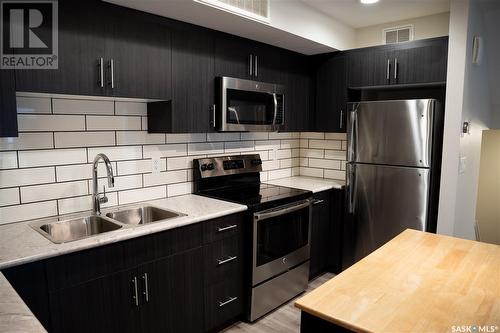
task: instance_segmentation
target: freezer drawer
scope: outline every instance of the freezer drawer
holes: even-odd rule
[[[348,185],[347,190],[349,214],[354,234],[353,240],[354,256],[355,261],[359,260],[408,228],[425,231],[427,222],[430,170],[425,168],[414,168],[359,164],[348,164]]]
[[[378,101],[351,103],[349,107],[350,113],[348,124],[348,139],[349,143],[348,154],[349,161],[378,164],[423,167],[430,167],[431,157],[434,110],[437,101],[432,99],[422,99],[420,100]]]

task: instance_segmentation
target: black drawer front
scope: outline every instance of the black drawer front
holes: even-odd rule
[[[243,313],[243,288],[241,279],[232,276],[231,280],[222,282],[214,285],[206,289],[205,298],[205,331],[213,331],[227,326],[234,322],[236,322]]]
[[[230,276],[233,277],[233,276],[242,274],[242,250],[241,243],[238,237],[231,237],[209,244],[204,247],[204,260],[205,284],[209,285],[220,282],[226,279]]]
[[[231,237],[242,234],[242,223],[244,215],[243,213],[240,213],[226,216],[204,223],[204,242],[208,243]]]

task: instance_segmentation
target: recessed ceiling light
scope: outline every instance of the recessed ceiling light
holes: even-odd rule
[[[359,1],[363,4],[373,4],[379,2],[379,0],[361,0]]]

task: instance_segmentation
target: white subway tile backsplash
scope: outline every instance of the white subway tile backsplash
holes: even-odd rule
[[[158,199],[167,197],[167,193],[166,186],[162,185],[164,186],[150,187],[140,189],[118,192],[119,205],[127,204],[144,201]]]
[[[45,167],[43,168],[17,169],[5,170],[0,170],[0,188],[13,187],[18,186],[49,183],[55,182],[55,172],[53,167]]]
[[[135,116],[86,116],[86,122],[87,130],[141,130],[141,117]]]
[[[340,151],[334,150],[325,150],[325,158],[327,159],[346,160],[346,151],[344,151],[338,150]]]
[[[57,215],[57,205],[56,201],[47,201],[45,202],[35,203],[4,207],[0,208],[0,224],[4,224],[9,223],[22,221],[48,217]]]
[[[147,131],[148,130],[147,117],[141,117],[141,128],[143,131]]]
[[[166,143],[185,143],[202,142],[206,142],[207,140],[207,134],[205,133],[182,133],[180,134],[166,134]]]
[[[116,134],[117,145],[127,145],[148,144],[165,144],[165,134],[148,134],[147,131],[117,131]]]
[[[177,171],[170,171],[157,173],[145,174],[144,177],[144,186],[152,186],[166,184],[170,184],[184,182],[188,180],[187,174],[188,170],[179,170]]]
[[[267,132],[244,132],[242,133],[241,134],[241,140],[268,140],[269,138],[269,133]]]
[[[45,114],[50,114],[52,110],[51,105],[51,99],[44,97],[17,97],[17,113],[20,114],[24,113]]]
[[[115,104],[115,114],[118,115],[128,115],[147,116],[147,103],[137,102],[128,102],[116,101]]]
[[[0,189],[0,207],[5,206],[13,205],[17,205],[20,204],[19,192],[18,188],[8,188],[6,189]]]
[[[270,140],[275,139],[296,139],[300,138],[300,133],[296,132],[270,132],[269,134],[269,138]]]
[[[50,184],[29,186],[20,188],[21,196],[21,203],[25,203],[55,199],[65,198],[70,197],[84,195],[88,194],[88,188],[87,181],[84,180],[82,181]]]
[[[262,170],[265,171],[273,170],[281,168],[280,167],[280,161],[278,160],[271,160],[267,161],[263,161],[262,166]]]
[[[347,150],[347,141],[342,141],[341,149],[343,150]]]
[[[317,132],[301,132],[300,134],[300,138],[303,139],[316,139],[321,140],[325,139],[325,133]]]
[[[345,180],[345,171],[343,170],[326,170],[325,168],[324,174],[324,178],[334,179],[341,180]]]
[[[316,159],[309,159],[309,167],[319,168],[328,169],[333,169],[340,170],[341,166],[341,165],[340,161],[336,160]]]
[[[90,179],[92,178],[93,163],[89,163],[87,164],[70,165],[62,166],[56,166],[56,178],[57,182],[71,181],[75,180]],[[98,176],[101,177],[105,176],[107,171],[104,163],[101,161],[98,165]],[[116,162],[112,162],[112,167],[116,175]]]
[[[276,150],[281,148],[281,144],[280,140],[266,140],[264,141],[257,141],[255,142],[255,146],[256,150],[272,150],[276,149]]]
[[[334,149],[339,150],[342,148],[341,143],[341,141],[333,140],[310,140],[309,145],[310,148],[317,149]]]
[[[281,140],[281,148],[283,149],[300,148],[300,140],[298,139],[291,139],[289,140]]]
[[[300,149],[300,155],[301,157],[314,158],[323,158],[324,156],[324,152],[323,150],[313,149]]]
[[[144,146],[144,158],[152,158],[157,155],[161,157],[168,157],[183,156],[187,155],[187,144],[165,144],[167,145],[151,146]]]
[[[107,192],[113,192],[131,189],[139,188],[143,187],[143,180],[142,175],[138,174],[139,175],[118,176],[114,178],[115,182],[114,183],[114,187],[109,187],[107,177],[98,179],[98,189],[101,194],[104,187]],[[88,180],[88,186],[91,192],[93,191],[93,180]],[[107,174],[101,174],[101,176],[105,176]]]
[[[144,173],[148,173],[152,172],[152,159],[144,159],[146,160],[125,161],[121,162],[117,162],[117,175],[124,175]],[[159,171],[166,171],[166,159],[161,157]]]
[[[55,132],[54,135],[55,148],[67,148],[86,147],[107,146],[111,145],[115,145],[115,132]]]
[[[281,169],[268,171],[268,179],[270,180],[282,178],[291,177],[292,175],[292,169],[290,168],[286,168],[288,169]]]
[[[85,130],[85,116],[77,115],[43,115],[21,114],[18,117],[18,128],[20,132],[63,131],[76,131]]]
[[[278,150],[276,153],[276,157],[279,159],[287,159],[292,157],[292,150],[290,149],[281,149],[283,150]]]
[[[209,142],[205,143],[197,143],[189,144],[188,147],[188,155],[215,154],[220,154],[224,152],[224,143],[220,142],[218,143],[214,143]]]
[[[19,137],[4,138],[0,138],[0,150],[16,150],[39,149],[43,149],[54,148],[53,141],[53,133],[19,133]]]
[[[108,147],[92,148],[88,148],[88,163],[92,162],[97,154],[103,153],[112,161],[127,160],[142,159],[142,146],[126,146],[124,147]]]
[[[322,172],[325,170],[321,169],[306,167],[300,167],[300,175],[305,176],[316,177],[323,178],[324,173]]]
[[[254,151],[255,149],[255,142],[253,141],[237,141],[233,142],[225,142],[224,145],[224,149],[225,153],[245,152]]]
[[[16,168],[18,167],[17,158],[17,152],[15,151],[10,151],[8,152],[0,152],[0,169],[9,169]]]
[[[325,139],[328,140],[346,140],[346,133],[325,133]]]
[[[239,133],[231,133],[225,132],[227,133],[222,132],[224,133],[208,133],[207,136],[207,140],[208,142],[227,141],[237,141],[241,140],[241,134]]]
[[[174,184],[167,185],[167,193],[169,197],[183,195],[192,193],[193,189],[193,183],[191,182],[186,182],[182,183]]]
[[[92,100],[60,99],[56,98],[52,100],[53,110],[53,114],[73,114],[114,115],[114,101]]]
[[[80,149],[63,149],[45,150],[23,151],[18,152],[19,158],[19,167],[31,167],[55,165],[76,164],[81,163],[85,163],[87,158],[86,148],[82,148]]]
[[[308,148],[309,146],[309,140],[307,139],[300,139],[299,147],[302,148]]]
[[[64,199],[58,200],[58,207],[59,215],[67,214],[85,211],[88,211],[92,209],[92,195],[83,196]],[[113,192],[105,194],[108,199],[108,203],[101,204],[101,208],[104,208],[118,205],[118,196],[117,192]]]

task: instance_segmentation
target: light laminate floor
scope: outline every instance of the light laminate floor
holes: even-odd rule
[[[251,323],[239,322],[223,331],[225,333],[287,333],[300,332],[300,310],[294,307],[295,298],[281,307],[255,322],[250,324]],[[310,282],[307,291],[313,290],[335,276],[331,273],[327,273],[322,275]]]

